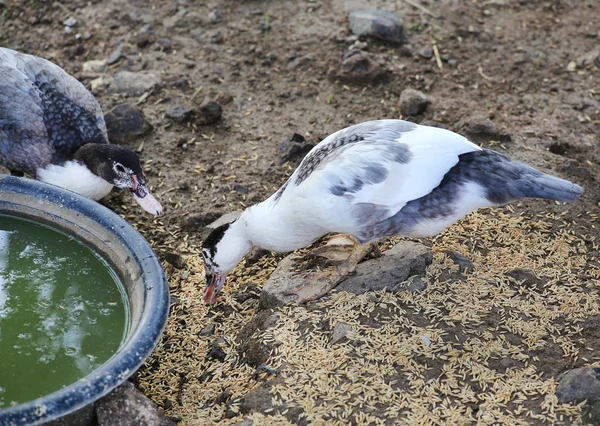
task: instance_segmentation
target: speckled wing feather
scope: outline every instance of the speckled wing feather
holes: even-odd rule
[[[50,152],[49,158],[44,157],[45,162],[60,163],[71,158],[79,147],[87,143],[108,143],[106,128],[101,108],[93,96],[82,84],[59,67],[44,59],[30,55],[23,54],[9,49],[0,48],[0,63],[3,69],[2,88],[4,93],[1,101],[4,121],[10,121],[11,132],[4,131],[4,139],[10,138],[10,144],[4,143],[4,154],[10,158],[21,157],[26,154],[15,152],[19,149],[32,150],[32,134],[38,138],[47,138],[48,150],[41,148],[45,155]],[[20,169],[32,173],[39,165],[41,157],[34,152],[28,154],[29,160],[27,164],[21,164]],[[11,147],[14,152],[7,152],[7,146]],[[41,143],[39,139],[35,144]]]
[[[381,120],[364,123],[347,128],[328,137],[310,152],[292,176],[280,197],[279,203],[289,200],[307,200],[304,206],[295,206],[300,215],[322,215],[313,222],[323,224],[323,228],[356,234],[359,229],[392,216],[412,200],[425,196],[438,186],[450,169],[458,163],[460,154],[481,149],[463,137],[443,129],[421,126],[398,120]],[[331,212],[341,212],[333,216]]]
[[[21,170],[33,175],[38,166],[49,164],[52,158],[53,149],[48,143],[48,134],[44,123],[40,97],[37,89],[28,78],[13,67],[2,62],[0,57],[0,163],[12,170]]]

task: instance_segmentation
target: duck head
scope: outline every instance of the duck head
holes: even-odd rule
[[[203,257],[206,276],[206,289],[203,298],[206,304],[212,304],[216,303],[217,297],[225,283],[227,276],[237,265],[250,250],[253,244],[244,236],[244,225],[242,220],[238,219],[237,221],[219,226],[211,233],[203,243],[202,253]]]
[[[90,172],[118,188],[130,191],[130,192],[139,205],[148,212],[157,216],[162,214],[162,207],[151,193],[146,184],[146,179],[141,166],[139,158],[135,152],[128,147],[111,144],[86,144],[76,152],[74,159],[82,163],[88,168]]]

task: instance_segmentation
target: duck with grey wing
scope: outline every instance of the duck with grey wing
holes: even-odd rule
[[[292,251],[306,246],[329,233],[349,234],[356,242],[353,252],[345,261],[334,269],[312,274],[304,285],[295,291],[299,303],[315,299],[325,294],[344,278],[370,250],[371,244],[381,238],[396,235],[412,237],[433,236],[475,209],[502,205],[523,198],[542,198],[565,202],[576,202],[584,191],[581,187],[568,181],[548,175],[522,163],[516,162],[497,152],[481,148],[459,135],[447,130],[419,125],[399,120],[380,120],[358,124],[332,134],[312,149],[285,184],[267,200],[248,208],[235,222],[216,228],[204,243],[202,251],[205,263],[207,286],[204,297],[206,303],[214,303],[225,282],[227,274],[232,271],[253,246],[276,252]]]
[[[98,200],[109,194],[113,187],[128,190],[144,210],[155,215],[162,214],[162,207],[150,192],[137,154],[128,147],[109,144],[104,118],[100,106],[92,94],[78,81],[56,65],[44,59],[0,47],[0,164],[8,168],[12,174],[22,176],[26,173],[41,181],[68,189],[94,200]]]

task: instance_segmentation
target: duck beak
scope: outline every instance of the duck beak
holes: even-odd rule
[[[224,285],[227,276],[222,276],[214,274],[207,274],[207,286],[203,298],[204,302],[208,305],[216,304],[217,297]]]
[[[140,183],[135,175],[131,175],[133,180],[133,185],[130,190],[134,198],[141,207],[146,211],[151,214],[158,216],[162,215],[162,206],[153,196],[145,185]]]

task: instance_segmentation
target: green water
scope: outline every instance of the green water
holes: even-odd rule
[[[128,321],[128,307],[122,285],[108,264],[86,246],[74,239],[48,227],[25,220],[0,215],[0,408],[28,401],[60,389],[83,377],[102,364],[114,354],[125,337]]]

